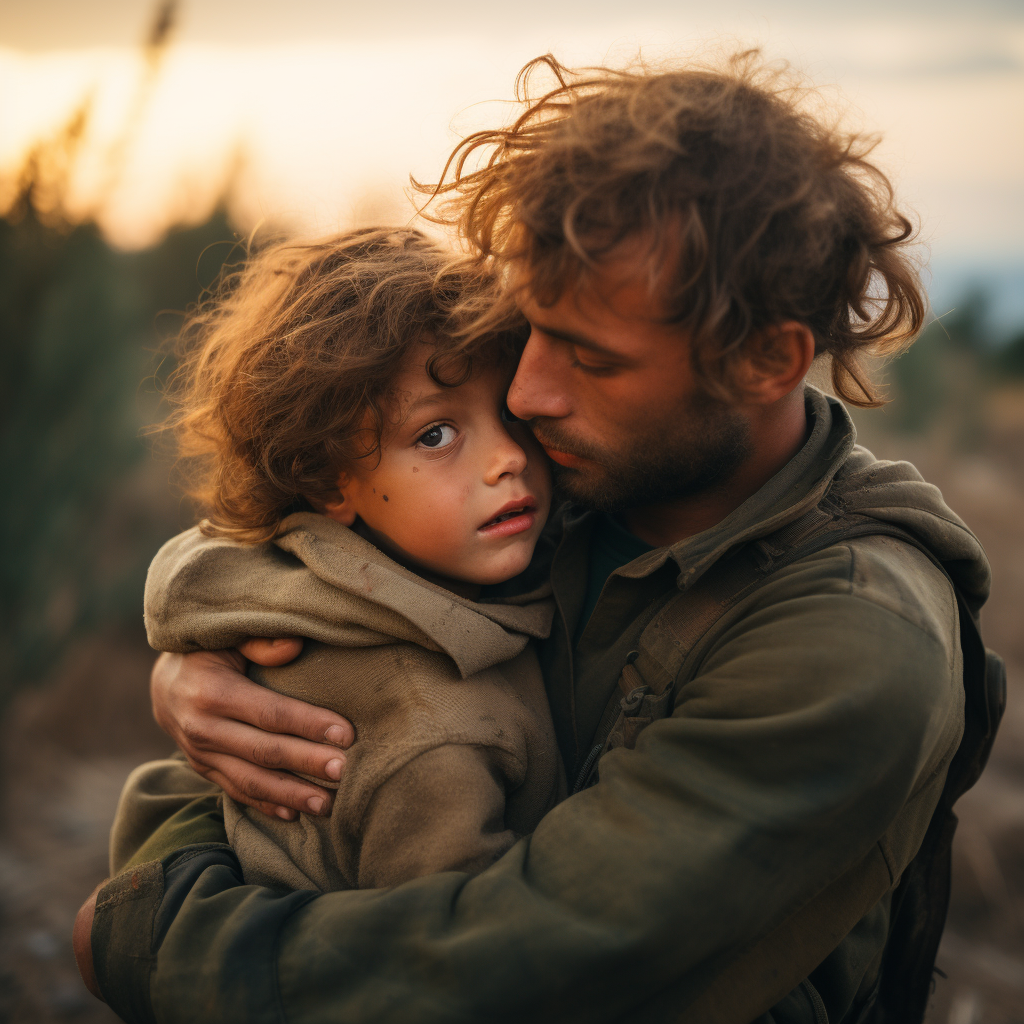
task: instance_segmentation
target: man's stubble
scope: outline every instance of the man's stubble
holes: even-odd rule
[[[706,493],[729,478],[751,453],[749,422],[729,406],[702,395],[692,400],[686,409],[670,422],[636,424],[621,445],[594,445],[580,440],[562,431],[558,420],[536,419],[529,423],[540,443],[589,461],[586,470],[552,465],[557,495],[590,510],[612,513]]]

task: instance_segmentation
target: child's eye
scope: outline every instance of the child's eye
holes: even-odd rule
[[[449,445],[455,440],[456,432],[454,428],[445,424],[432,427],[427,431],[418,439],[418,443],[432,449],[436,449],[445,447]]]

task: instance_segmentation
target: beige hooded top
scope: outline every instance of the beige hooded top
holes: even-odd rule
[[[249,676],[277,691],[333,710],[351,720],[357,732],[339,784],[330,817],[301,816],[297,823],[282,823],[224,797],[225,828],[249,883],[319,891],[390,886],[421,875],[444,870],[481,871],[507,850],[564,795],[565,786],[542,678],[531,640],[549,635],[553,612],[550,585],[499,604],[466,600],[413,574],[349,529],[320,514],[298,513],[289,516],[275,542],[254,547],[202,535],[196,527],[169,541],[156,555],[146,584],[145,613],[149,642],[157,650],[179,652],[232,647],[248,636],[308,638],[300,658],[275,670],[253,666]]]

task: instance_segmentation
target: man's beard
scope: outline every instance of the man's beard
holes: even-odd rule
[[[529,422],[538,440],[549,447],[586,459],[594,465],[594,470],[552,465],[557,495],[583,507],[608,513],[700,495],[730,477],[750,453],[749,423],[732,408],[703,396],[670,424],[647,424],[625,439],[621,449],[598,447],[560,433],[558,420],[538,419]]]

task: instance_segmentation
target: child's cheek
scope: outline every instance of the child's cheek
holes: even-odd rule
[[[473,517],[472,508],[473,486],[449,474],[434,474],[431,500],[423,503],[420,507],[429,506],[431,515],[421,517],[429,542],[435,546],[439,553],[443,550],[454,555],[465,542],[466,535],[476,524],[471,522]]]

